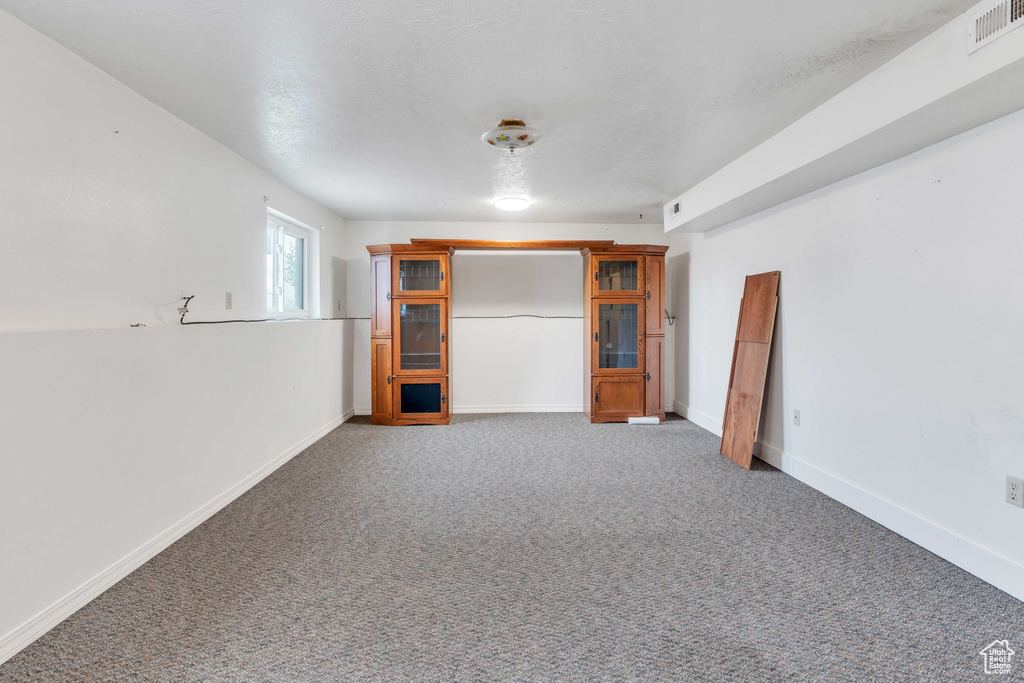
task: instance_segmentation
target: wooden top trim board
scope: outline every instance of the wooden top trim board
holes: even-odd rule
[[[581,249],[581,253],[585,256],[592,253],[596,255],[607,254],[636,254],[640,253],[651,254],[664,254],[668,251],[669,247],[665,245],[649,245],[638,244],[634,245],[614,245],[606,247],[588,247]]]
[[[412,238],[409,245],[401,244],[369,245],[366,249],[371,253],[437,253],[444,252],[452,254],[458,249],[481,250],[551,250],[580,251],[583,255],[608,253],[637,254],[646,253],[665,254],[670,247],[663,245],[616,245],[613,240],[588,241],[582,240],[546,240],[524,241],[468,240],[455,240]]]
[[[386,244],[382,245],[369,245],[365,248],[372,254],[379,253],[411,253],[415,254],[424,253],[447,253],[450,255],[454,254],[454,248],[444,244],[439,244],[435,246],[416,244],[405,245],[403,244]]]
[[[578,250],[589,247],[609,247],[615,244],[613,240],[601,241],[553,240],[519,241],[475,240],[465,240],[461,239],[453,240],[413,238],[409,240],[412,245],[430,247],[445,247],[449,246],[456,249],[491,250],[505,249],[510,250]]]

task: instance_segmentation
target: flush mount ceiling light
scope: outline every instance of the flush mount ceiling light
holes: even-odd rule
[[[529,199],[524,197],[502,197],[494,200],[494,204],[495,208],[505,211],[517,211],[524,210],[530,207],[531,203]]]
[[[536,129],[527,127],[522,120],[512,119],[504,119],[499,123],[498,127],[483,134],[481,138],[484,142],[503,150],[507,149],[511,154],[514,150],[531,146],[541,138],[541,133]]]

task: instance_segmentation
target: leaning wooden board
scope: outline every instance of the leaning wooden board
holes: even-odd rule
[[[751,465],[767,376],[767,370],[778,301],[779,271],[747,276],[741,303],[723,425],[723,434],[720,453],[748,469]]]

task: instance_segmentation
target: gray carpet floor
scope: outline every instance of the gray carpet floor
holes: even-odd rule
[[[809,681],[986,680],[979,651],[994,639],[1009,639],[1022,658],[1005,680],[1024,680],[1024,604],[763,463],[748,473],[718,455],[718,438],[678,417],[660,426],[592,425],[580,414],[458,415],[449,427],[375,427],[358,417],[330,433],[229,506],[0,667],[0,681]]]

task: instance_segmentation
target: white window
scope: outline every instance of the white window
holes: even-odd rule
[[[266,239],[267,283],[267,309],[270,314],[275,315],[308,316],[310,310],[308,293],[310,276],[309,265],[311,236],[310,231],[274,215],[268,215]]]

